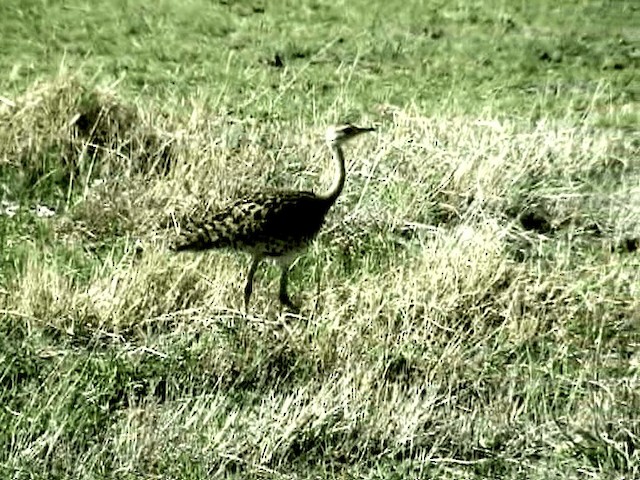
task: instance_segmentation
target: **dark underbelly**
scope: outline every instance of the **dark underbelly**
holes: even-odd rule
[[[306,249],[313,239],[313,237],[309,238],[285,239],[272,239],[265,241],[255,240],[244,245],[243,249],[255,254],[272,257],[278,257],[291,255]]]

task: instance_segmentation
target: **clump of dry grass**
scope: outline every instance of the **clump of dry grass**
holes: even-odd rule
[[[5,166],[15,167],[34,177],[48,175],[53,170],[62,169],[68,181],[84,182],[110,175],[120,175],[126,172],[166,172],[172,163],[171,140],[163,137],[161,131],[154,126],[141,110],[122,101],[116,94],[113,86],[89,86],[80,76],[61,74],[52,81],[37,83],[21,96],[0,111],[0,120],[3,125],[0,158]]]

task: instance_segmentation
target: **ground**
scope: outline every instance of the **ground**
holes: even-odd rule
[[[398,1],[170,1],[4,0],[0,6],[0,360],[0,477],[5,478],[263,478],[282,479],[387,478],[579,478],[628,479],[640,477],[640,212],[640,6],[634,1]],[[167,248],[179,219],[218,207],[236,196],[263,187],[321,189],[331,181],[328,154],[322,138],[325,126],[346,120],[378,129],[347,146],[348,184],[315,244],[292,267],[289,290],[302,309],[298,316],[282,310],[277,301],[278,268],[265,266],[259,271],[248,316],[243,314],[243,286],[249,258],[229,251],[176,255]]]

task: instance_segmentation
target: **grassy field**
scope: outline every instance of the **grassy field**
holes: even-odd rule
[[[0,478],[74,478],[465,479],[640,478],[640,7],[635,0],[514,1],[496,0],[284,1],[3,0],[0,4],[0,464]],[[258,271],[249,316],[242,313],[242,289],[249,258],[231,251],[176,255],[167,250],[176,218],[214,208],[243,192],[264,186],[320,189],[329,182],[328,154],[322,140],[325,126],[344,120],[378,127],[376,132],[347,146],[347,185],[316,243],[292,268],[289,293],[303,306],[299,316],[282,311],[277,301],[278,269],[270,265]]]

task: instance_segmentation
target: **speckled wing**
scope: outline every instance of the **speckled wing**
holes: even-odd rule
[[[293,191],[261,193],[237,200],[221,210],[212,213],[197,221],[186,221],[181,227],[181,232],[172,247],[178,251],[229,247],[269,256],[279,256],[304,247],[313,239],[321,227],[330,205],[310,192]]]

